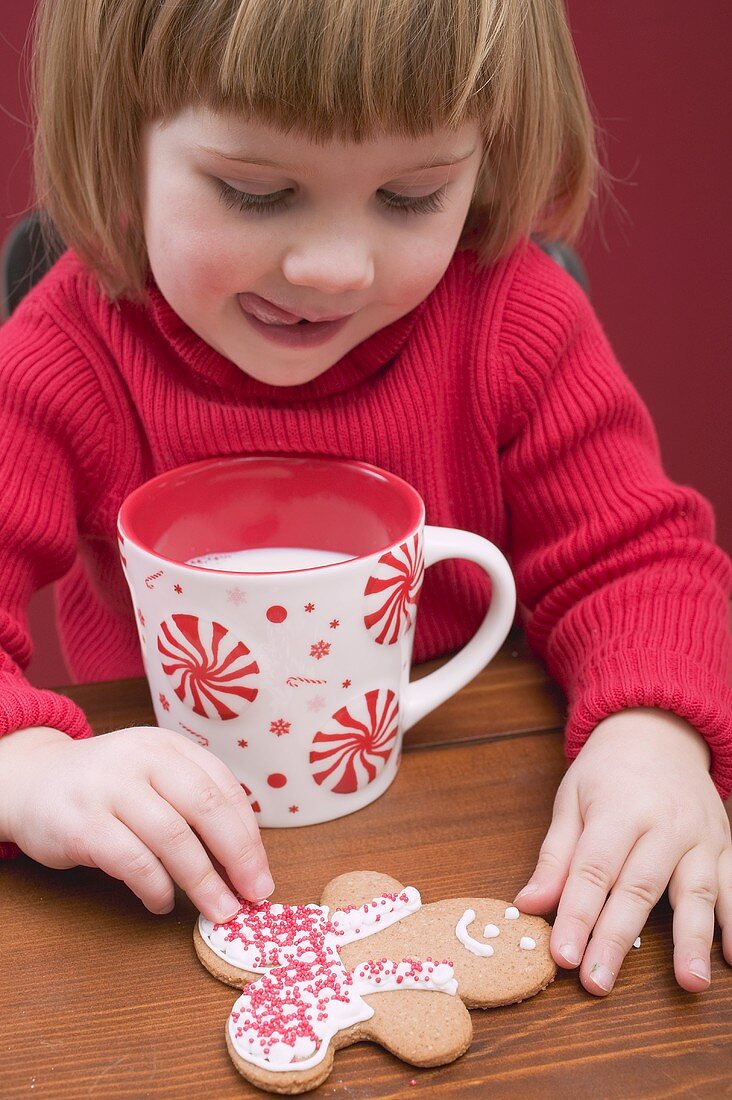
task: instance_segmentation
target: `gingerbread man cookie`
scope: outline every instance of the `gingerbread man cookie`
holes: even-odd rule
[[[505,902],[487,898],[458,898],[422,905],[418,891],[377,872],[352,872],[330,881],[319,905],[243,904],[241,910],[229,921],[218,926],[200,916],[194,931],[195,948],[202,963],[217,979],[243,990],[226,1021],[226,1042],[235,1067],[252,1084],[275,1093],[297,1094],[316,1087],[330,1075],[336,1049],[363,1040],[375,1041],[409,1064],[434,1067],[454,1060],[467,1050],[473,1036],[469,1008],[486,1008],[518,1002],[539,992],[554,980],[556,968],[549,951],[550,926],[539,917],[525,915]]]

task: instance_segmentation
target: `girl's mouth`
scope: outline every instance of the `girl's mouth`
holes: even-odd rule
[[[281,346],[309,348],[323,344],[335,336],[343,328],[353,315],[349,315],[333,321],[310,322],[305,319],[288,316],[287,320],[282,320],[283,312],[260,299],[253,301],[254,296],[238,295],[239,305],[243,315],[253,329],[268,340]]]

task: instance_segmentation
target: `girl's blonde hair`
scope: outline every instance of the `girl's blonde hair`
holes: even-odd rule
[[[412,137],[475,119],[484,135],[484,158],[460,246],[475,248],[486,265],[505,255],[529,235],[572,241],[577,238],[601,178],[591,112],[561,0],[39,0],[31,71],[36,129],[34,160],[37,202],[47,221],[96,273],[109,298],[143,299],[148,269],[140,203],[139,154],[142,123],[170,117],[191,103],[249,114],[286,130],[294,128],[318,143],[333,138],[361,142],[386,131]]]

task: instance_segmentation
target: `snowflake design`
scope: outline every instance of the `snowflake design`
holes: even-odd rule
[[[297,805],[293,805],[289,807],[289,812],[292,814],[299,812],[299,808]]]
[[[331,644],[322,640],[311,645],[310,651],[310,655],[316,659],[319,660],[330,654]]]
[[[182,594],[183,590],[180,584],[176,584],[175,586],[174,584],[174,591],[178,594]]]
[[[248,741],[243,739],[239,739],[237,743],[239,747],[243,748],[247,748],[248,746]]]
[[[342,686],[345,689],[350,688],[351,684],[352,683],[350,679],[345,679],[347,680],[343,681]]]
[[[274,720],[270,725],[270,732],[275,734],[279,737],[290,732],[291,727],[291,723],[286,721],[283,719]]]
[[[325,705],[325,699],[321,696],[316,696],[306,704],[308,711],[315,712],[322,710]]]
[[[313,603],[309,603],[304,606],[304,610],[309,613],[311,613],[315,610],[315,606]]]
[[[170,708],[170,704],[166,697],[163,693],[159,693],[159,701],[163,709],[167,712]]]
[[[339,620],[335,619],[329,623],[331,629],[337,629],[340,625],[340,624]]]
[[[236,606],[238,606],[247,602],[247,596],[245,592],[237,586],[227,590],[227,600]]]

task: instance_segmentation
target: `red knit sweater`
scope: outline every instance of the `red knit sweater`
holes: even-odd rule
[[[33,725],[51,725],[79,738],[91,732],[82,712],[65,696],[31,687],[21,674],[32,655],[25,610],[32,591],[54,580],[64,654],[77,681],[143,676],[132,610],[116,550],[115,520],[128,492],[162,471],[214,455],[271,452],[315,453],[356,458],[391,470],[414,485],[425,499],[427,523],[477,531],[503,548],[513,567],[528,640],[568,696],[567,753],[572,759],[599,720],[627,706],[662,707],[685,717],[706,737],[713,753],[712,776],[724,798],[732,787],[732,703],[728,680],[730,562],[715,544],[712,508],[694,490],[671,483],[662,472],[655,433],[645,408],[615,359],[602,329],[580,287],[533,243],[480,272],[474,252],[457,253],[435,290],[413,311],[366,340],[319,378],[291,389],[267,386],[247,376],[188,329],[151,283],[152,305],[110,304],[73,253],[66,253],[0,331],[0,734]],[[487,606],[487,580],[477,566],[452,561],[427,571],[413,651],[418,662],[457,648],[476,630]]]

